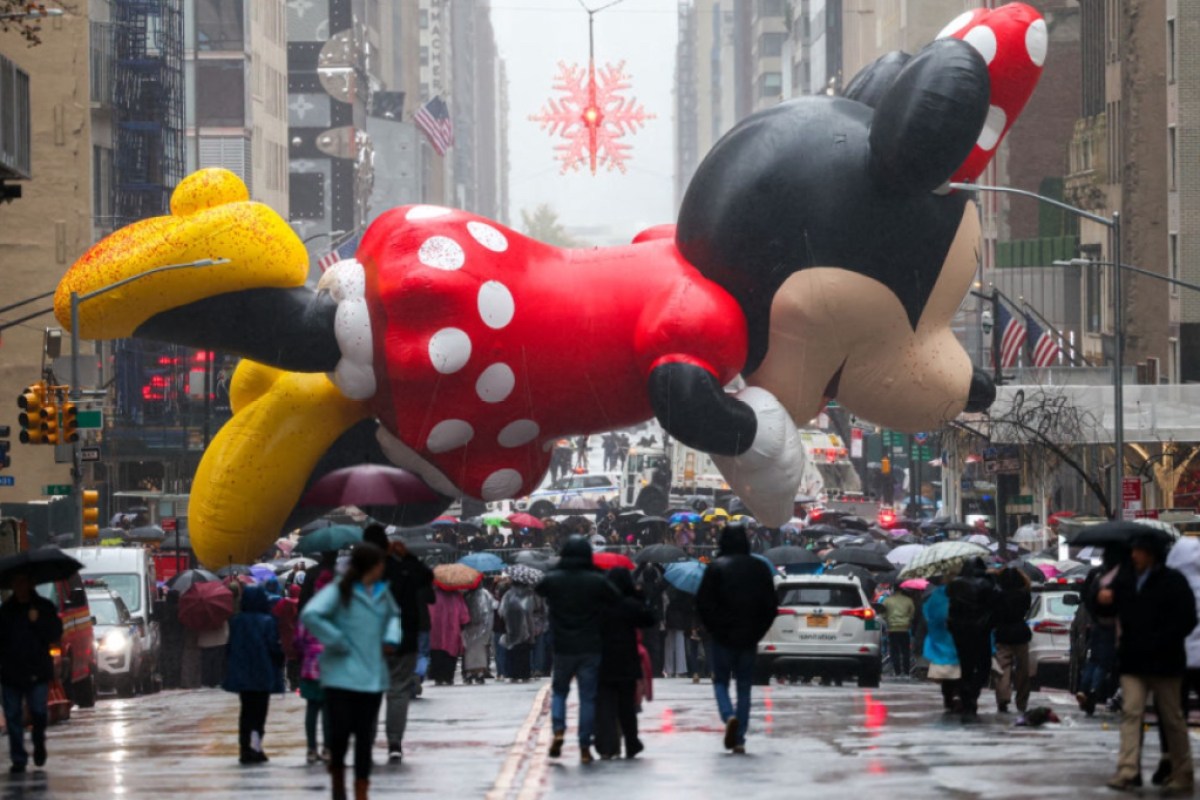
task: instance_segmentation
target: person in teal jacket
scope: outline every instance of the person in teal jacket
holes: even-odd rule
[[[389,685],[389,675],[385,661],[385,652],[395,651],[401,640],[399,609],[383,578],[385,554],[375,546],[364,543],[355,546],[346,572],[337,582],[325,587],[306,605],[301,618],[304,626],[325,646],[320,658],[320,678],[330,722],[330,770],[334,799],[345,799],[345,758],[351,735],[355,737],[355,800],[367,797],[372,760],[371,755],[382,697]]]
[[[955,711],[961,675],[961,669],[954,641],[948,629],[949,599],[944,584],[933,589],[922,606],[927,628],[923,649],[923,656],[930,662],[929,677],[940,682],[946,712]]]

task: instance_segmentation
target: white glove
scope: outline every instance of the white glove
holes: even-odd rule
[[[792,518],[796,493],[803,477],[804,453],[799,433],[788,412],[770,392],[758,387],[747,387],[734,396],[754,410],[757,420],[757,433],[751,446],[744,454],[734,457],[712,455],[712,459],[731,488],[762,525],[769,527],[779,527]]]

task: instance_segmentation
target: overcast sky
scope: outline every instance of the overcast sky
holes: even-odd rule
[[[600,172],[594,177],[587,171],[560,176],[561,163],[554,159],[553,140],[527,117],[538,112],[549,96],[559,60],[587,65],[587,15],[576,0],[491,0],[493,25],[509,79],[510,212],[513,225],[520,228],[520,210],[550,202],[568,227],[601,225],[613,227],[626,239],[648,225],[673,221],[673,92],[675,47],[677,39],[677,0],[627,0],[596,15],[596,64],[624,61],[633,83],[632,92],[657,118],[648,122],[646,128],[628,139],[635,145],[627,174]],[[585,0],[593,8],[608,0]]]

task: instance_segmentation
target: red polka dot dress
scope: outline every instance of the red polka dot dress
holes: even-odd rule
[[[322,282],[339,302],[335,328],[343,358],[332,378],[348,396],[369,401],[387,432],[380,437],[389,459],[420,474],[436,490],[490,500],[522,496],[537,488],[548,467],[552,444],[561,437],[624,428],[652,417],[646,386],[652,368],[673,360],[701,365],[725,384],[737,375],[746,358],[747,334],[743,313],[731,296],[695,271],[676,251],[671,229],[657,229],[630,246],[589,250],[565,250],[545,245],[495,223],[458,210],[414,205],[385,212],[369,227],[354,259],[334,266]]]

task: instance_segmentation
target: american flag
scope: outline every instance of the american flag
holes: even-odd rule
[[[435,96],[422,106],[414,115],[414,121],[426,136],[437,153],[443,157],[454,144],[454,136],[453,123],[447,105],[440,96]]]
[[[998,348],[1001,368],[1010,368],[1016,365],[1027,338],[1027,330],[1021,316],[1014,316],[1007,308],[1003,302],[997,302],[997,322],[995,334],[1001,336]]]
[[[1029,334],[1028,339],[1030,346],[1030,359],[1033,366],[1038,367],[1047,367],[1052,366],[1059,360],[1060,350],[1053,331],[1044,329],[1030,316],[1025,316]]]
[[[339,244],[318,260],[318,266],[322,274],[339,261],[353,257],[356,251],[358,244],[358,236],[352,236]]]

